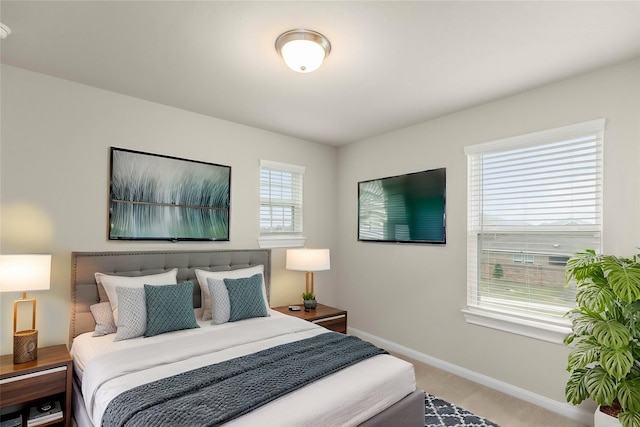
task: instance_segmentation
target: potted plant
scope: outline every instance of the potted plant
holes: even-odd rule
[[[306,309],[314,309],[317,307],[317,303],[315,299],[315,294],[310,292],[303,292],[302,295],[303,302]]]
[[[596,423],[600,416],[599,411],[616,417],[623,427],[640,427],[640,253],[631,259],[609,255],[598,255],[591,249],[571,257],[566,266],[567,283],[575,278],[577,292],[576,297],[577,307],[566,314],[572,322],[572,331],[564,340],[566,345],[572,344],[573,348],[568,358],[568,370],[570,374],[565,391],[567,401],[577,405],[589,397],[600,405],[596,413]]]

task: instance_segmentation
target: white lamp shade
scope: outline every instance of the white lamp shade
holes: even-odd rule
[[[50,288],[51,255],[0,255],[0,292],[13,292],[17,291],[22,292],[38,290],[46,290]]]
[[[286,269],[290,270],[310,272],[321,271],[330,269],[330,249],[288,249],[286,253]]]

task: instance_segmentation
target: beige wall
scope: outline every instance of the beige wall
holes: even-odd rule
[[[606,117],[604,195],[604,250],[618,254],[633,255],[640,243],[640,61],[635,61],[554,84],[344,147],[339,150],[338,215],[339,223],[337,263],[339,283],[337,300],[349,313],[350,326],[422,353],[563,403],[568,349],[561,345],[467,324],[461,311],[466,305],[466,160],[463,150],[465,146],[599,118]],[[447,167],[447,245],[406,245],[357,242],[357,181],[440,167]]]
[[[336,149],[137,99],[8,66],[1,66],[1,86],[0,207],[0,241],[2,253],[49,253],[53,254],[51,290],[28,293],[38,299],[38,316],[39,344],[43,346],[67,342],[70,286],[70,253],[74,251],[256,248],[259,231],[259,159],[264,159],[306,166],[305,180],[304,229],[308,247],[333,248],[335,224]],[[228,165],[232,167],[230,243],[159,243],[111,242],[106,239],[109,159],[109,146],[114,146]],[[284,270],[284,249],[274,249],[273,254],[272,306],[298,303],[304,286],[304,273]],[[12,352],[12,301],[20,297],[20,293],[2,293],[1,298],[0,352],[4,354]],[[333,288],[335,270],[316,274],[318,299],[329,304],[336,304]],[[30,327],[28,319],[23,326]]]
[[[3,65],[2,70],[2,121],[0,159],[1,253],[43,252],[53,254],[52,290],[32,293],[37,297],[41,346],[66,342],[67,332],[71,251],[107,250],[255,248],[258,234],[258,163],[260,158],[305,165],[305,232],[309,247],[332,248],[332,271],[316,274],[319,300],[348,309],[350,326],[413,350],[524,389],[563,402],[567,349],[562,346],[467,324],[460,311],[466,305],[466,163],[463,146],[603,117],[607,119],[605,150],[605,251],[630,255],[640,243],[640,60],[606,69],[336,149],[152,103]],[[231,243],[130,243],[106,241],[108,161],[108,149],[110,145],[232,165],[232,200]],[[445,166],[447,170],[447,245],[405,245],[356,242],[357,181]],[[304,275],[284,270],[284,250],[273,251],[273,306],[297,302]],[[19,294],[2,294],[1,301],[0,352],[11,353],[11,303]]]

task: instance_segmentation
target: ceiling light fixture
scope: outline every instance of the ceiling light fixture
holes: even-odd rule
[[[277,51],[283,58],[285,62],[292,70],[302,73],[308,73],[313,71],[320,67],[323,61],[329,54],[331,50],[331,45],[328,39],[323,35],[315,31],[304,29],[294,29],[286,32],[280,35],[275,42],[275,47]]]
[[[1,23],[0,24],[0,39],[4,39],[9,35],[11,34],[11,29],[5,25]]]

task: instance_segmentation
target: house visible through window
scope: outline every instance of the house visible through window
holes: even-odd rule
[[[262,241],[268,240],[273,241],[278,239],[291,240],[300,239],[303,231],[303,177],[305,168],[300,166],[261,160],[260,165],[260,233],[263,238],[268,237]],[[270,245],[270,247],[285,246],[299,246],[291,243],[279,245]]]
[[[575,304],[575,285],[565,286],[564,268],[569,257],[588,248],[600,252],[602,223],[602,154],[604,119],[464,148],[468,159],[468,281],[468,302],[465,314],[467,321],[553,341],[560,341],[569,324],[563,317]],[[539,334],[536,328],[551,332]]]

